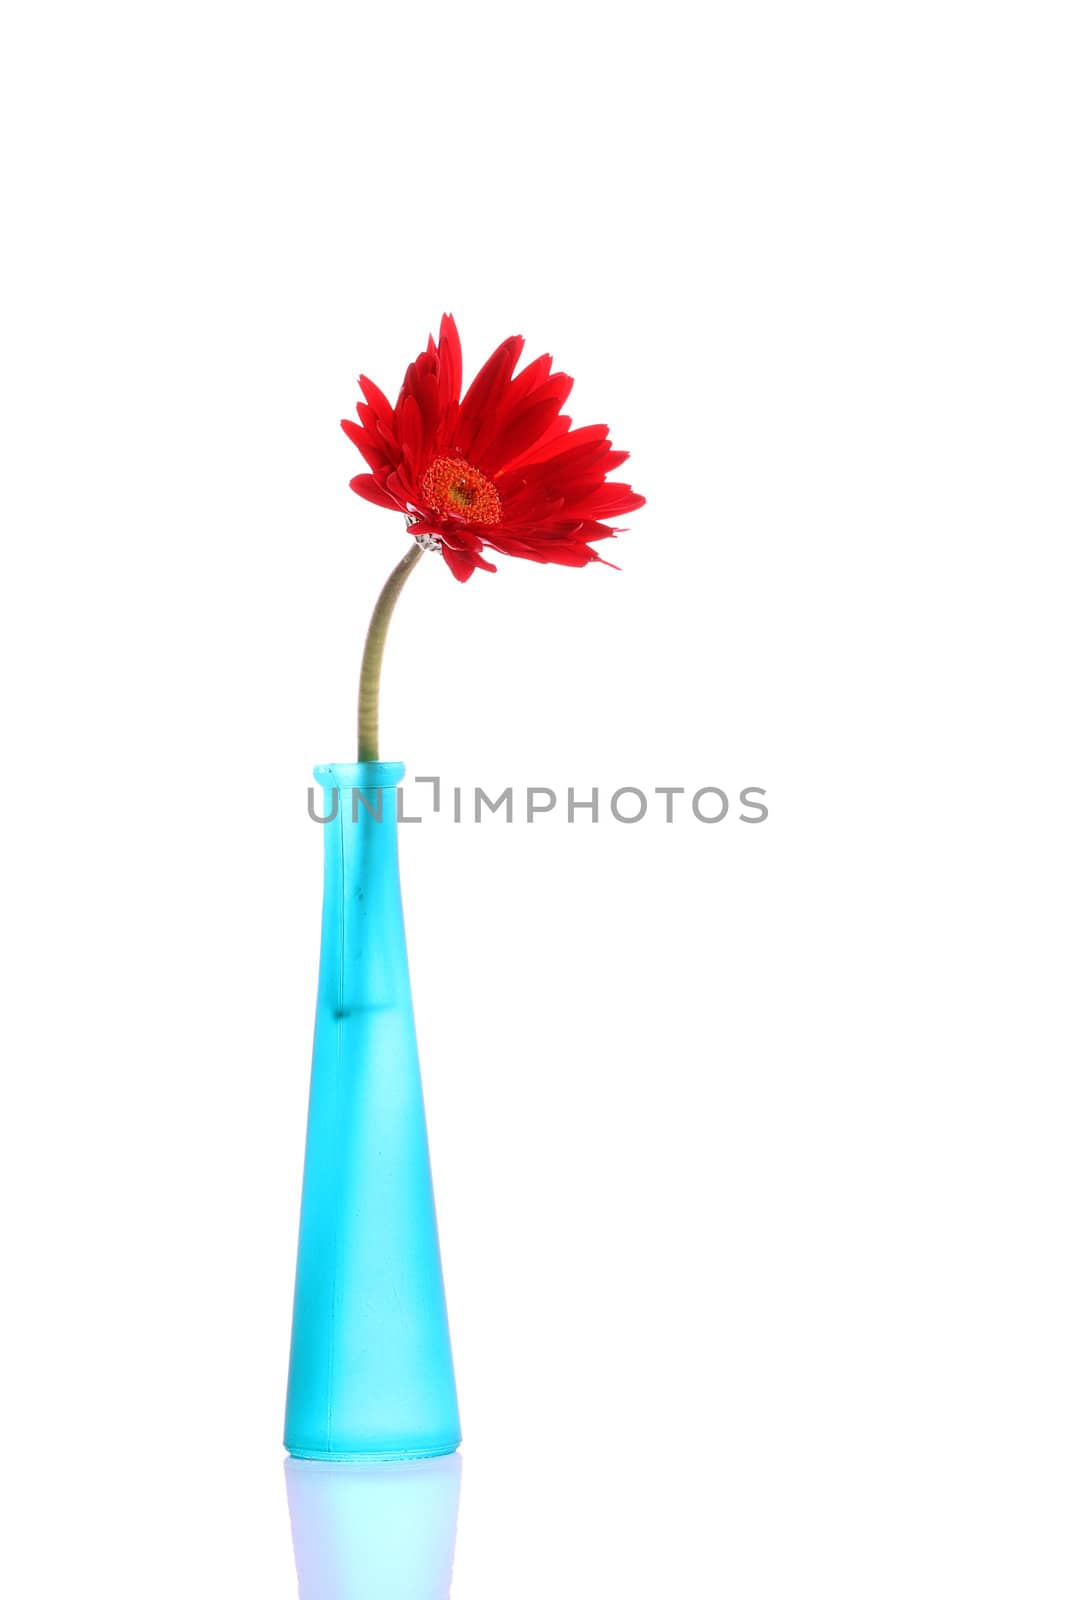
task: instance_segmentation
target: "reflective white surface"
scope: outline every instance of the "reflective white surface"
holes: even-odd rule
[[[450,1593],[462,1470],[460,1455],[432,1460],[370,1467],[287,1460],[285,1469],[300,1600],[446,1600]]]

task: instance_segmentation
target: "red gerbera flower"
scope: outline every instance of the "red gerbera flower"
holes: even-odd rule
[[[516,557],[577,567],[602,559],[591,545],[618,532],[605,521],[641,507],[646,502],[627,485],[607,481],[608,474],[627,460],[627,452],[613,450],[605,424],[571,430],[571,419],[559,414],[574,380],[551,370],[552,358],[546,354],[515,373],[525,341],[519,335],[506,339],[486,362],[461,400],[461,347],[454,319],[448,314],[442,319],[439,337],[408,368],[395,408],[367,377],[359,378],[365,400],[356,406],[360,424],[345,420],[341,425],[372,470],[351,480],[351,488],[374,504],[405,513],[412,535],[433,536],[455,578],[466,582],[475,568],[497,570],[480,554],[486,547]]]

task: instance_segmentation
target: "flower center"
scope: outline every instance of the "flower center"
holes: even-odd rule
[[[464,460],[451,457],[437,457],[424,473],[422,491],[432,509],[441,514],[463,517],[467,521],[483,524],[495,524],[501,520],[501,503],[498,491],[488,478]]]

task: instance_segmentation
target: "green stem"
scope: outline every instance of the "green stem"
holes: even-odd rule
[[[422,548],[413,542],[411,548],[392,572],[379,597],[369,624],[362,660],[359,689],[358,736],[358,761],[363,762],[379,761],[379,698],[382,663],[387,630],[399,595],[413,569],[423,554]]]

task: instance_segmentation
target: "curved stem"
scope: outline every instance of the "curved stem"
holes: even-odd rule
[[[363,652],[359,688],[358,734],[358,761],[363,762],[379,761],[379,695],[383,653],[388,626],[399,595],[411,572],[424,552],[415,542],[390,575],[379,597],[371,617]]]

